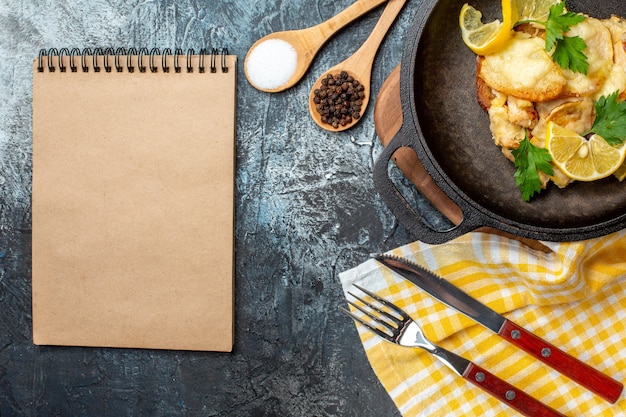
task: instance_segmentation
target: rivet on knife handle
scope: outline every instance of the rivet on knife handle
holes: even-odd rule
[[[568,376],[599,396],[603,398],[611,403],[615,403],[619,398],[623,389],[623,385],[588,365],[573,357],[509,320],[505,320],[503,325],[498,334],[521,349],[550,366],[561,373]]]
[[[543,404],[534,398],[494,375],[474,363],[470,363],[463,375],[463,378],[499,399],[501,401],[526,416],[541,417],[564,417],[564,415],[549,407]]]

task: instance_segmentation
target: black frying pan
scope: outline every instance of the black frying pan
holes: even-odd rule
[[[549,241],[574,241],[597,237],[622,229],[626,226],[626,182],[621,183],[612,177],[590,183],[576,182],[561,190],[552,184],[528,203],[523,201],[514,179],[515,166],[503,157],[499,148],[495,146],[490,132],[488,116],[477,103],[475,85],[475,56],[462,41],[458,24],[459,11],[464,3],[468,2],[483,13],[484,23],[501,17],[500,0],[423,0],[406,38],[401,67],[401,93],[403,124],[401,129],[384,150],[375,165],[374,178],[378,191],[399,221],[420,240],[429,243],[442,243],[483,226],[492,227],[521,237]],[[388,174],[389,161],[396,150],[405,146],[413,149],[434,181],[463,211],[463,220],[456,228],[443,232],[434,230],[425,225],[394,185]],[[612,14],[626,16],[626,2],[622,0],[567,0],[567,9],[605,19]]]

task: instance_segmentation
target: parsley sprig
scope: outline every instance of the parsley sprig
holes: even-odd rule
[[[562,68],[581,73],[586,75],[589,67],[588,59],[584,52],[587,46],[585,40],[578,36],[567,37],[565,34],[573,26],[585,20],[585,16],[577,13],[571,12],[565,10],[565,0],[551,6],[547,20],[544,22],[533,20],[526,20],[517,22],[516,25],[524,23],[535,23],[544,26],[546,31],[545,50],[552,53],[552,59]]]
[[[602,137],[608,143],[613,146],[622,144],[626,138],[626,101],[618,101],[619,91],[616,91],[608,96],[601,96],[594,104],[596,115],[592,128],[587,132],[582,135],[584,136],[594,133]]]
[[[526,136],[520,143],[517,149],[512,150],[517,170],[514,175],[517,185],[522,193],[523,200],[527,202],[536,194],[541,192],[542,184],[539,175],[540,171],[548,175],[554,175],[554,170],[551,164],[552,158],[548,150],[537,146],[531,143],[526,132]],[[603,96],[594,102],[596,116],[591,129],[580,136],[585,136],[594,133],[602,137],[609,144],[613,146],[621,145],[626,139],[626,101],[619,101],[619,90],[607,96]]]
[[[552,158],[547,149],[539,147],[531,143],[526,132],[525,139],[521,141],[519,147],[511,152],[514,157],[517,170],[514,175],[516,181],[516,185],[521,189],[523,201],[529,202],[532,196],[541,191],[542,185],[539,175],[539,170],[548,175],[553,175],[554,172],[551,164]]]

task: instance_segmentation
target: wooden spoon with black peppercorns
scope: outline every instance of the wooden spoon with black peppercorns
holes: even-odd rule
[[[367,106],[370,96],[371,73],[374,60],[379,47],[386,34],[406,2],[406,0],[389,0],[370,36],[354,54],[339,64],[326,71],[314,84],[309,96],[309,108],[312,119],[322,128],[332,131],[343,131],[355,125],[360,119]]]

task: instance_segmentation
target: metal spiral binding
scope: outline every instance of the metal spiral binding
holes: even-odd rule
[[[67,72],[68,68],[63,57],[69,57],[69,71],[78,73],[79,67],[83,72],[87,72],[91,69],[95,72],[113,72],[111,71],[123,72],[124,66],[128,72],[134,72],[136,67],[142,74],[148,70],[153,73],[158,72],[160,66],[162,71],[166,73],[171,72],[167,61],[170,55],[174,56],[174,71],[179,74],[182,70],[179,59],[185,54],[181,48],[175,48],[173,54],[170,48],[166,48],[162,51],[158,48],[147,49],[143,48],[137,49],[133,47],[128,49],[121,47],[115,49],[111,47],[103,48],[96,47],[93,51],[89,48],[80,49],[76,48],[62,48],[58,50],[54,48],[39,50],[37,72],[44,72],[43,58],[47,57],[47,64],[48,72],[55,72],[57,68],[61,72]],[[226,57],[229,53],[227,48],[218,49],[213,47],[210,52],[205,47],[199,50],[199,61],[197,69],[200,73],[204,73],[206,69],[205,64],[205,56],[210,54],[209,69],[210,73],[216,73],[218,68],[217,57],[220,56],[220,63],[219,67],[222,73],[228,72]],[[196,54],[194,48],[189,48],[186,53],[186,69],[189,73],[194,71],[192,57]],[[156,56],[161,56],[160,64],[156,62]],[[122,56],[126,56],[126,63],[122,63]],[[102,66],[100,62],[99,57],[102,57]],[[80,65],[76,64],[80,59]]]

